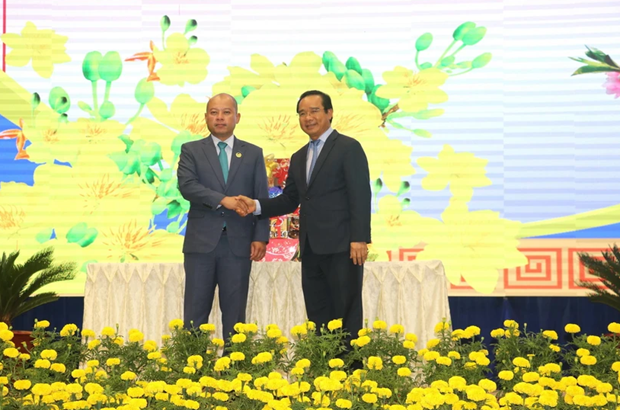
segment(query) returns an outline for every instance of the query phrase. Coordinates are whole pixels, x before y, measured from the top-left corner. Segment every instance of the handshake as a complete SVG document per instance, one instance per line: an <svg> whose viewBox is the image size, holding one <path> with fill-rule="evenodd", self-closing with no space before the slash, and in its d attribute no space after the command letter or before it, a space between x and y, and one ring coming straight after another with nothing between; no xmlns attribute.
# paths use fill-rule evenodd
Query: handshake
<svg viewBox="0 0 620 410"><path fill-rule="evenodd" d="M248 197L241 195L237 196L229 197L224 197L220 203L223 206L228 209L236 211L240 216L244 217L248 215L253 213L256 209L256 205L254 200Z"/></svg>

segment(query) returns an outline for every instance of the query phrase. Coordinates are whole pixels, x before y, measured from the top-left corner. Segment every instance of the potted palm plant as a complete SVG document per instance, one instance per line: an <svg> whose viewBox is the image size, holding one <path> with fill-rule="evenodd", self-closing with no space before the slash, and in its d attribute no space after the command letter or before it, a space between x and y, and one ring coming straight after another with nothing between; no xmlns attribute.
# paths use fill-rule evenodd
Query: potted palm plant
<svg viewBox="0 0 620 410"><path fill-rule="evenodd" d="M592 302L606 304L620 312L620 250L615 243L614 246L607 251L602 252L603 260L584 253L579 253L580 262L588 269L590 274L602 280L598 283L581 281L577 284L592 291L588 296Z"/></svg>
<svg viewBox="0 0 620 410"><path fill-rule="evenodd" d="M64 263L54 264L53 257L53 248L49 247L34 254L22 264L15 263L21 252L15 251L7 255L4 251L0 263L0 322L5 322L10 328L12 319L38 306L55 301L59 298L57 293L49 291L39 292L44 286L53 283L73 279L77 272L75 263ZM19 347L22 340L28 340L30 332L13 331L14 335L13 341Z"/></svg>

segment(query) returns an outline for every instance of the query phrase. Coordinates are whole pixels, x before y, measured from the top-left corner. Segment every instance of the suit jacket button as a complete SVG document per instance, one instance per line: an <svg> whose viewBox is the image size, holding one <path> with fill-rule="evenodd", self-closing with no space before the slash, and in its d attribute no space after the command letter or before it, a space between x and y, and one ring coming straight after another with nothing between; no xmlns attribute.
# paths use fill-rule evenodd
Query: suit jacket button
<svg viewBox="0 0 620 410"><path fill-rule="evenodd" d="M222 218L225 214L224 212L221 212L221 213Z"/></svg>
<svg viewBox="0 0 620 410"><path fill-rule="evenodd" d="M310 200L310 197L306 196L305 199L306 200Z"/></svg>

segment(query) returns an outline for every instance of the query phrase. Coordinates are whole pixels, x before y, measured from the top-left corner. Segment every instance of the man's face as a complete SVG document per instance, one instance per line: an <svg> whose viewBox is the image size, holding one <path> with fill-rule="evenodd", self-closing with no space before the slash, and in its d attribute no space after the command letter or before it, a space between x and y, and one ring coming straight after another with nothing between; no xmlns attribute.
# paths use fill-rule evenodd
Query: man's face
<svg viewBox="0 0 620 410"><path fill-rule="evenodd" d="M207 107L207 111L205 115L207 126L212 135L220 140L224 140L230 137L233 133L236 125L240 119L240 114L236 112L235 106L230 96L224 95L219 95L209 100Z"/></svg>
<svg viewBox="0 0 620 410"><path fill-rule="evenodd" d="M330 121L333 116L333 110L330 109L326 112L323 106L321 95L311 95L302 99L299 104L298 111L299 118L301 129L313 140L318 139L330 126Z"/></svg>

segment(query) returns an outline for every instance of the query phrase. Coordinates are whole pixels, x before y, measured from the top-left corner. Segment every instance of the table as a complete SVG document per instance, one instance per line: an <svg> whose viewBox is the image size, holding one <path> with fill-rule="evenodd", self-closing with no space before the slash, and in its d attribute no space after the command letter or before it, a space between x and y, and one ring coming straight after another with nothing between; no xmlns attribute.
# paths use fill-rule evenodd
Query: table
<svg viewBox="0 0 620 410"><path fill-rule="evenodd" d="M119 334L126 335L132 327L141 330L147 339L160 342L162 335L169 334L168 325L170 320L183 317L184 272L183 265L179 263L98 263L88 265L84 303L84 327L99 333L104 326L118 326ZM364 317L370 327L375 319L385 320L388 325L399 324L405 326L405 331L415 333L419 340L418 346L424 346L427 340L434 337L433 326L444 318L450 319L448 300L448 283L441 261L410 261L406 262L367 262L364 267L363 305ZM304 322L306 318L304 301L301 286L301 264L297 262L264 262L252 264L246 319L263 327L274 322L287 334L293 326ZM217 291L209 322L216 325L216 335L221 338L221 325L219 303Z"/></svg>

